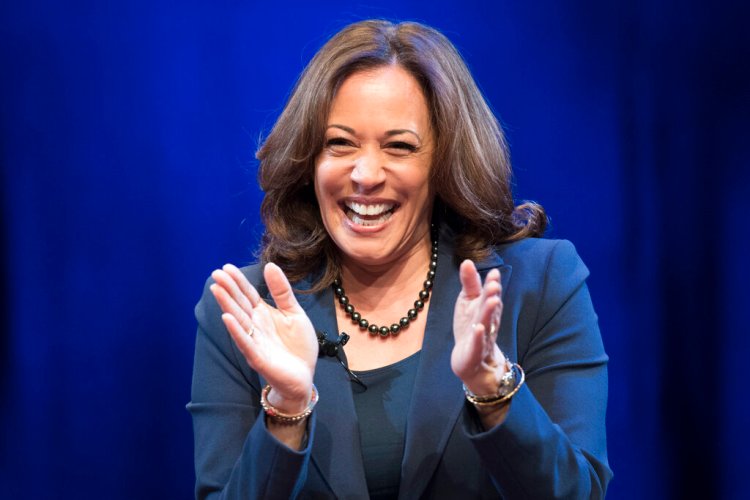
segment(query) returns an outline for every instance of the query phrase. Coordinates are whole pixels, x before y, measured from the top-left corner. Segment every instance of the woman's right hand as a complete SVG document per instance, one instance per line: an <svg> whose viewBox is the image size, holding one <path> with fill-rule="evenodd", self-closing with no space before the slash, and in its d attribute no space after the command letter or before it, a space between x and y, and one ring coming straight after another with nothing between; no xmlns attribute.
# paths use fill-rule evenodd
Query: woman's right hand
<svg viewBox="0 0 750 500"><path fill-rule="evenodd" d="M272 388L268 396L269 403L283 413L296 414L303 412L312 397L312 384L318 352L318 344L313 325L295 298L290 284L281 269L273 263L267 263L264 269L265 282L275 302L275 308L264 301L238 268L229 264L211 274L216 283L211 285L210 289L223 311L222 318L231 336L250 366L266 379Z"/></svg>

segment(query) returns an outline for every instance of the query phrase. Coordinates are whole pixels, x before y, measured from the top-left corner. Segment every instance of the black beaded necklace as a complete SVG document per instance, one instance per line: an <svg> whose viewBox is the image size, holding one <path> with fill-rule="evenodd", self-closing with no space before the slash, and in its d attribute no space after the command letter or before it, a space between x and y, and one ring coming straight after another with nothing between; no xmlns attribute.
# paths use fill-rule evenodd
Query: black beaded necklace
<svg viewBox="0 0 750 500"><path fill-rule="evenodd" d="M396 336L412 322L416 320L419 312L424 308L425 303L429 298L433 285L436 272L438 255L438 243L437 232L433 226L432 237L431 257L427 277L423 284L423 288L419 293L419 297L414 303L414 308L408 310L406 316L401 318L398 323L394 323L389 327L369 323L367 319L363 318L350 302L342 286L340 278L335 279L332 286L335 294L346 313L361 330L367 330L371 336L379 335L383 337L392 336Z"/></svg>

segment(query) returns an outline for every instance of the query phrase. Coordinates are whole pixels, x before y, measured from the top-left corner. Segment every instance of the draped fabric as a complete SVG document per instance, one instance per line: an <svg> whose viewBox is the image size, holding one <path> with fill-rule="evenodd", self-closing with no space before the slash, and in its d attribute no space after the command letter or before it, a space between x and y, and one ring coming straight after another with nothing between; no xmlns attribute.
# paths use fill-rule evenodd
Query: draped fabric
<svg viewBox="0 0 750 500"><path fill-rule="evenodd" d="M0 281L2 330L0 344L0 496L11 498L188 498L193 486L191 421L183 406L189 398L195 328L192 310L210 270L226 262L253 262L261 231L254 151L277 117L301 69L329 35L352 21L373 17L418 20L441 29L459 48L507 132L513 156L516 198L540 201L553 219L548 237L571 239L592 272L589 284L611 362L608 416L609 459L615 474L608 498L743 498L747 489L743 475L748 464L750 406L744 393L750 337L743 313L749 304L748 230L750 159L747 122L750 111L748 8L728 3L674 2L422 2L258 4L236 2L132 2L4 2L0 8Z"/></svg>

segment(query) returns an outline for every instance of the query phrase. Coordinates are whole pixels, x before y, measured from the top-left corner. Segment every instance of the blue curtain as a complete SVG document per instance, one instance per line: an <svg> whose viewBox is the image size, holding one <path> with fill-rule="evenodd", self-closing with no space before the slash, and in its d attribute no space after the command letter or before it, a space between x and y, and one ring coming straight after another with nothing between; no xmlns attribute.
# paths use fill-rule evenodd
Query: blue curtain
<svg viewBox="0 0 750 500"><path fill-rule="evenodd" d="M251 263L261 231L253 154L263 133L270 129L303 66L330 34L352 21L372 17L419 20L443 30L461 50L507 132L512 147L517 198L541 201L553 219L549 237L571 239L592 271L589 283L610 357L609 452L614 475L609 498L740 498L746 495L750 410L744 391L750 344L744 313L748 306L749 256L746 215L750 213L748 117L750 113L748 7L685 2L438 2L255 4L251 2L55 2L34 0L0 5L0 235L0 314L3 324L0 346L0 496L11 498L189 498L193 487L191 420L184 408L189 396L195 326L192 310L210 270L226 262Z"/></svg>

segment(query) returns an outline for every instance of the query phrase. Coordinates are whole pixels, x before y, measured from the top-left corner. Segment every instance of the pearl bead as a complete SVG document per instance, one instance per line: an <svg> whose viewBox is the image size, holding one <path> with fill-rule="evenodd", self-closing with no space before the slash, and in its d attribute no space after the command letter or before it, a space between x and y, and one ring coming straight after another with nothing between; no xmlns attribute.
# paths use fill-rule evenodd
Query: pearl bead
<svg viewBox="0 0 750 500"><path fill-rule="evenodd" d="M419 294L419 299L414 302L414 308L408 310L407 315L389 327L371 324L358 312L350 302L341 283L341 279L337 278L333 280L333 291L339 302L343 307L347 315L349 315L353 322L359 325L360 329L367 330L372 336L379 335L386 337L389 335L396 336L406 327L417 318L418 314L424 307L426 302L429 298L430 292L434 285L434 280L436 273L438 254L438 250L437 231L434 225L431 225L433 229L431 256L427 278L423 283L423 287Z"/></svg>

